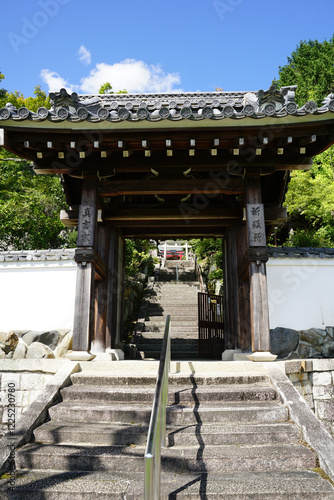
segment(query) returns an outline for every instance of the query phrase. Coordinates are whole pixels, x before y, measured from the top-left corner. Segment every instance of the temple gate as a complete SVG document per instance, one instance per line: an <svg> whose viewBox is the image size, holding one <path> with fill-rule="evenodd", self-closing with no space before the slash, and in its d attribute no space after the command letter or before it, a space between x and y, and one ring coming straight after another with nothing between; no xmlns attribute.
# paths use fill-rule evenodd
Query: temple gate
<svg viewBox="0 0 334 500"><path fill-rule="evenodd" d="M0 110L0 145L31 161L37 174L61 174L70 209L60 215L66 226L79 226L76 254L77 276L73 348L76 359L89 359L91 348L96 352L120 345L122 330L122 289L124 266L124 238L181 238L214 237L223 239L224 257L224 326L225 348L253 349L254 359L271 359L267 287L266 281L267 241L272 229L286 218L286 210L282 207L291 169L310 169L313 156L324 150L334 142L334 94L328 95L320 108L312 100L299 109L295 102L295 87L284 87L278 91L273 85L268 91L170 94L69 95L65 89L50 95L53 105L52 109L41 108L35 113L24 108L16 109L11 104Z"/></svg>

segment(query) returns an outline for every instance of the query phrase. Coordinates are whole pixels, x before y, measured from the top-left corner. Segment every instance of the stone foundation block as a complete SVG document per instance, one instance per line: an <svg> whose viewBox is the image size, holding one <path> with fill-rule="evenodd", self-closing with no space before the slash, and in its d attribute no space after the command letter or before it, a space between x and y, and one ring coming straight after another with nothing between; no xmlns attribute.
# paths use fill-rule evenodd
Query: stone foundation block
<svg viewBox="0 0 334 500"><path fill-rule="evenodd" d="M297 383L303 381L307 381L309 380L308 375L307 373L301 373L303 374L295 373L290 373L288 376L292 383Z"/></svg>
<svg viewBox="0 0 334 500"><path fill-rule="evenodd" d="M45 386L47 382L48 378L48 376L44 374L32 373L23 373L21 377L21 390L36 390L43 389Z"/></svg>
<svg viewBox="0 0 334 500"><path fill-rule="evenodd" d="M307 394L303 396L305 397L304 398L309 407L314 411L314 404L315 406L313 395L311 394Z"/></svg>
<svg viewBox="0 0 334 500"><path fill-rule="evenodd" d="M16 390L19 390L20 386L20 381L21 375L18 373L2 373L2 384L1 389L5 391L7 390L9 382L10 383L14 383L15 385Z"/></svg>
<svg viewBox="0 0 334 500"><path fill-rule="evenodd" d="M303 394L307 395L308 394L313 394L313 387L310 381L308 380L304 380L301 382L301 386Z"/></svg>
<svg viewBox="0 0 334 500"><path fill-rule="evenodd" d="M310 374L310 378L311 382L314 386L326 386L331 384L332 380L331 372L318 372L320 373L316 373Z"/></svg>
<svg viewBox="0 0 334 500"><path fill-rule="evenodd" d="M19 406L16 405L15 408L15 422L19 421L18 420L21 416L23 412L26 408ZM4 406L2 410L3 411L2 418L2 422L6 424L8 421L8 407ZM13 415L11 412L10 417L12 419L13 419Z"/></svg>
<svg viewBox="0 0 334 500"><path fill-rule="evenodd" d="M321 401L317 400L319 401L315 401L315 410L316 414L321 420L330 422L334 421L334 401Z"/></svg>
<svg viewBox="0 0 334 500"><path fill-rule="evenodd" d="M327 400L331 400L334 395L334 387L332 386L314 386L313 389L313 395L315 399Z"/></svg>
<svg viewBox="0 0 334 500"><path fill-rule="evenodd" d="M334 359L314 359L313 362L313 371L318 371L318 372L334 370Z"/></svg>

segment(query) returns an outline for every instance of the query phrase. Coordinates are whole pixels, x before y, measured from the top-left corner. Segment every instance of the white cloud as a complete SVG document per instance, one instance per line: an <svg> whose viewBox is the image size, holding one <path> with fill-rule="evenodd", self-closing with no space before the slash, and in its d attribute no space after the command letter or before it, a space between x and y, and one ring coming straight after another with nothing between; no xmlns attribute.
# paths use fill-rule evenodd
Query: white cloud
<svg viewBox="0 0 334 500"><path fill-rule="evenodd" d="M60 88L64 87L70 92L74 91L83 93L92 94L98 93L100 86L108 81L111 84L114 92L125 89L130 93L134 92L145 93L181 92L183 90L175 87L181 83L179 73L165 73L159 65L149 65L143 61L139 61L134 59L128 59L111 65L106 63L99 63L90 72L88 76L82 78L80 85L71 84L57 73L47 69L42 69L41 76L43 80L49 87L49 91L59 91Z"/></svg>
<svg viewBox="0 0 334 500"><path fill-rule="evenodd" d="M164 73L160 66L149 65L142 61L138 61L134 59L127 59L118 63L112 65L104 63L100 63L91 71L89 75L81 80L81 88L83 92L90 93L97 93L101 85L110 81L114 91L126 89L129 92L171 92L176 91L172 88L181 82L178 73Z"/></svg>
<svg viewBox="0 0 334 500"><path fill-rule="evenodd" d="M78 85L74 85L70 84L67 80L63 78L57 73L48 69L43 69L40 74L43 81L47 84L49 88L49 92L54 91L58 91L62 88L64 88L70 93L74 91L78 91L80 87Z"/></svg>
<svg viewBox="0 0 334 500"><path fill-rule="evenodd" d="M92 64L91 63L91 54L89 50L83 45L81 45L79 49L77 54L79 55L79 60L85 64L86 65Z"/></svg>

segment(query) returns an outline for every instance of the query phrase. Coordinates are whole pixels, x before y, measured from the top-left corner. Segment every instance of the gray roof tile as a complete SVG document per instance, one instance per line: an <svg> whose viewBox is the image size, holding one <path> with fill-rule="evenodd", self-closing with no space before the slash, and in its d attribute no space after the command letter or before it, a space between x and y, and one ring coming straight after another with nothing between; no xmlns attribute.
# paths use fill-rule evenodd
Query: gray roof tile
<svg viewBox="0 0 334 500"><path fill-rule="evenodd" d="M269 257L278 258L334 258L334 248L323 248L301 247L286 247L268 247L269 253Z"/></svg>
<svg viewBox="0 0 334 500"><path fill-rule="evenodd" d="M166 120L174 121L187 119L197 121L205 119L216 120L229 119L240 119L248 117L259 119L269 116L284 117L288 115L303 116L310 114L322 114L328 112L334 112L334 94L330 94L324 99L322 107L318 107L314 101L309 101L299 109L295 101L295 94L296 86L283 87L279 90L273 85L266 91L260 90L256 92L208 92L157 94L113 94L79 95L75 93L69 94L63 88L59 92L49 94L53 105L52 109L41 108L35 113L25 108L17 109L9 103L5 107L0 109L0 121L11 119L15 121L29 120L36 121L50 120L56 122L65 121L78 122L82 121L95 122L107 121L118 122L126 120L136 122L144 120L155 122Z"/></svg>
<svg viewBox="0 0 334 500"><path fill-rule="evenodd" d="M74 260L75 249L52 249L48 250L32 250L10 251L0 251L0 262L18 262L41 261L55 261Z"/></svg>

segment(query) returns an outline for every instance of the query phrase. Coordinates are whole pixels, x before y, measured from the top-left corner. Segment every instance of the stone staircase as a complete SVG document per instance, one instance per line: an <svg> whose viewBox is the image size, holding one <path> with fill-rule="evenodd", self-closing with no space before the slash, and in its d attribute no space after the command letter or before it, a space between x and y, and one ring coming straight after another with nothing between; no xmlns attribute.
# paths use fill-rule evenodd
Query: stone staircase
<svg viewBox="0 0 334 500"><path fill-rule="evenodd" d="M166 261L165 266L160 269L158 279L153 285L147 306L144 331L137 347L142 359L159 359L165 326L166 316L171 314L171 348L173 360L198 359L198 297L199 285L196 279L193 262L188 261ZM176 266L178 266L178 282L176 282Z"/></svg>
<svg viewBox="0 0 334 500"><path fill-rule="evenodd" d="M262 371L243 373L211 373L207 370L195 373L175 373L170 376L169 405L167 409L168 435L168 446L162 450L162 499L206 499L243 500L248 499L279 500L334 500L334 490L331 484L311 469L317 468L317 459L313 452L301 442L300 430L289 420L288 410L281 402L268 377ZM63 401L50 409L51 420L35 430L35 441L16 451L16 485L13 492L9 491L6 480L0 481L0 498L46 500L143 499L144 483L144 452L154 390L154 375L145 373L146 362L134 361L132 374L83 372L72 375L72 385L61 390Z"/></svg>

